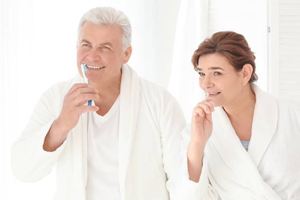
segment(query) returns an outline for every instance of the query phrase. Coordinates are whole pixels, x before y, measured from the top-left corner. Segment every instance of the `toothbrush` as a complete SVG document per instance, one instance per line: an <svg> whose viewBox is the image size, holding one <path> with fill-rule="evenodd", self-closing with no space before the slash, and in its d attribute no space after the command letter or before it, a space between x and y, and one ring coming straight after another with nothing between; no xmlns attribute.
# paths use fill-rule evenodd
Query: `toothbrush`
<svg viewBox="0 0 300 200"><path fill-rule="evenodd" d="M87 64L81 64L81 69L83 77L85 83L88 83L88 80L86 76L86 71L87 73L88 68ZM87 104L88 102L88 106L92 106L92 100L88 100Z"/></svg>

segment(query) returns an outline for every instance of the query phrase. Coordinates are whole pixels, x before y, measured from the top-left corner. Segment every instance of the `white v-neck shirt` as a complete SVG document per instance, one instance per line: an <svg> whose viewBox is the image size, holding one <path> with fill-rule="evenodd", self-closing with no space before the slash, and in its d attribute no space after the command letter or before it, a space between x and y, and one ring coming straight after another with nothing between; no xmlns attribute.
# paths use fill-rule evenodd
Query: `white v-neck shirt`
<svg viewBox="0 0 300 200"><path fill-rule="evenodd" d="M119 174L118 171L119 164L118 163L118 145L119 137L118 133L119 129L119 115L120 111L119 102L119 96L109 111L103 116L98 115L96 112L89 113L88 130L88 175L86 191L87 196L87 200L97 200L101 199L110 200L120 200Z"/></svg>

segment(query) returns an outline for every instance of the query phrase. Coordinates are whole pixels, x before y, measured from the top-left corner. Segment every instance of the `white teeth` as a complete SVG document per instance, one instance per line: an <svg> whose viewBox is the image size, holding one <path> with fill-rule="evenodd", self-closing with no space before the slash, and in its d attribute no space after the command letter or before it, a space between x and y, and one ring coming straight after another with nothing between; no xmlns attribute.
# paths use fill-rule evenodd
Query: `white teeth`
<svg viewBox="0 0 300 200"><path fill-rule="evenodd" d="M88 68L91 69L96 69L94 70L105 68L105 66L90 66L89 64Z"/></svg>
<svg viewBox="0 0 300 200"><path fill-rule="evenodd" d="M220 93L221 92L218 92L214 93L209 93L209 95L216 95Z"/></svg>

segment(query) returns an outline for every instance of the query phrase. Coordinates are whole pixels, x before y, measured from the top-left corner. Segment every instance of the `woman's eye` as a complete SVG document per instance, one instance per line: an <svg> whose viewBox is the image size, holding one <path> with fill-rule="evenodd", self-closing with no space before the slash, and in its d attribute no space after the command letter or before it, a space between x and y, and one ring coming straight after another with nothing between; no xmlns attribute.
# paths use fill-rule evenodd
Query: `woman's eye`
<svg viewBox="0 0 300 200"><path fill-rule="evenodd" d="M204 77L205 75L205 73L200 69L196 67L194 67L194 70L198 73L200 77Z"/></svg>
<svg viewBox="0 0 300 200"><path fill-rule="evenodd" d="M204 77L205 75L206 74L200 71L198 73L200 77Z"/></svg>
<svg viewBox="0 0 300 200"><path fill-rule="evenodd" d="M223 74L221 72L217 72L217 71L212 74L215 76L219 76Z"/></svg>

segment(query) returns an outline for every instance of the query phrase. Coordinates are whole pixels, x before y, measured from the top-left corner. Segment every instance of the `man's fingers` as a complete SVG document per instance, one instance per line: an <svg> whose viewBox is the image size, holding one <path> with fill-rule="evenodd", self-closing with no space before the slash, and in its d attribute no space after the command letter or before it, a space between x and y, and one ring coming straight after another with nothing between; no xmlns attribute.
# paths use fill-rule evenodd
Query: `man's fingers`
<svg viewBox="0 0 300 200"><path fill-rule="evenodd" d="M80 95L83 94L89 93L92 94L98 94L98 91L96 89L89 87L80 87L76 89L71 93L70 92L70 97L71 95L74 99L75 98Z"/></svg>
<svg viewBox="0 0 300 200"><path fill-rule="evenodd" d="M97 106L93 106L83 105L79 107L79 108L81 114L88 112L94 112L98 110L99 108Z"/></svg>
<svg viewBox="0 0 300 200"><path fill-rule="evenodd" d="M79 88L84 88L88 87L88 84L86 83L77 83L73 85L70 89L68 93L71 94L72 93Z"/></svg>
<svg viewBox="0 0 300 200"><path fill-rule="evenodd" d="M75 99L74 100L74 105L78 106L84 104L89 100L95 100L93 101L99 100L99 95L95 94L82 94Z"/></svg>
<svg viewBox="0 0 300 200"><path fill-rule="evenodd" d="M90 99L85 99L87 100L91 99L92 100L97 100L99 98L99 94L97 90L93 88L87 87L79 87L79 88L72 90L74 91L66 96L66 97L68 100L69 101L74 101L76 106L77 104L78 106L79 102L82 102L85 97L81 97L83 96L88 95L95 95L93 96L86 97Z"/></svg>

